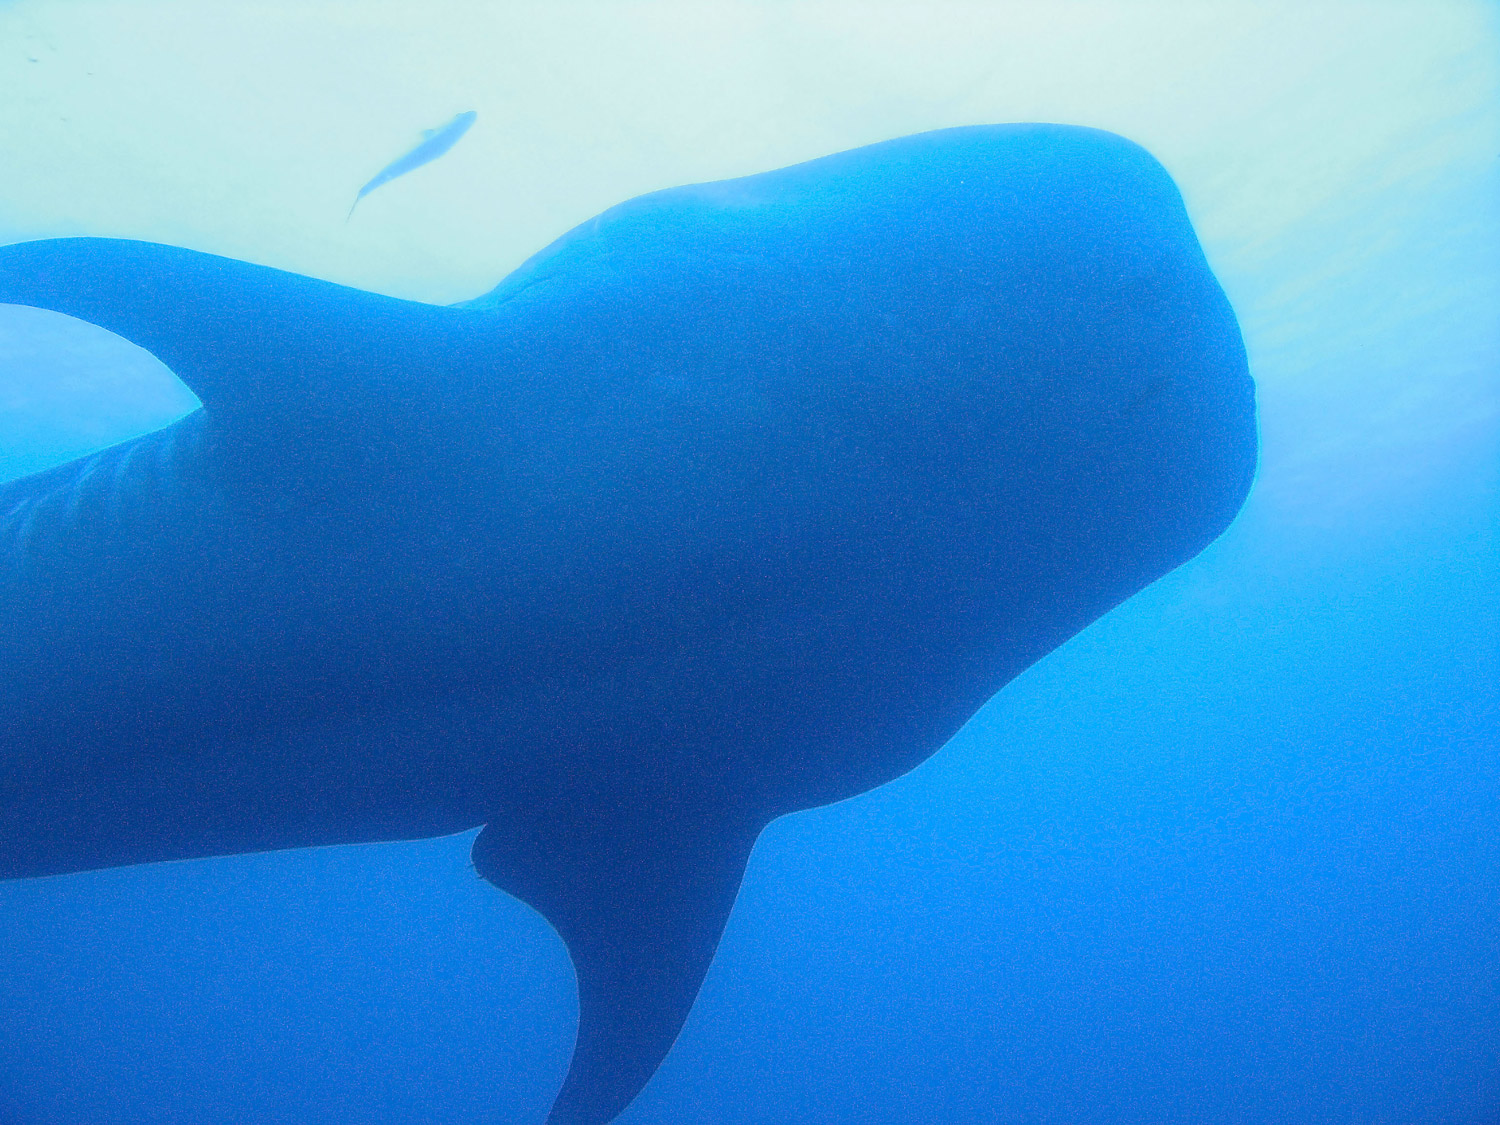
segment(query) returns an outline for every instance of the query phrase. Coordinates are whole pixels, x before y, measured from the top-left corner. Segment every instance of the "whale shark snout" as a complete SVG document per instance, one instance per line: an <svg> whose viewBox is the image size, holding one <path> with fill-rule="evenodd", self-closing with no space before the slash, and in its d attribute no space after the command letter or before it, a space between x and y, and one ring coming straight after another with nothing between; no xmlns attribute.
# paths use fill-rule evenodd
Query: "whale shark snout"
<svg viewBox="0 0 1500 1125"><path fill-rule="evenodd" d="M1212 541L1239 511L1256 469L1255 399L1239 331L1168 174L1138 146L1093 129L1024 125L953 129L890 141L739 180L657 192L617 207L556 240L482 297L451 308L407 302L177 248L105 239L50 240L0 248L0 301L52 308L106 327L154 352L200 396L203 409L155 433L0 489L0 878L278 848L415 838L483 826L472 851L479 874L542 912L567 944L578 976L580 1020L573 1062L550 1118L553 1125L604 1125L634 1098L672 1045L708 969L756 836L775 816L852 796L895 778L928 757L1017 673Z"/></svg>

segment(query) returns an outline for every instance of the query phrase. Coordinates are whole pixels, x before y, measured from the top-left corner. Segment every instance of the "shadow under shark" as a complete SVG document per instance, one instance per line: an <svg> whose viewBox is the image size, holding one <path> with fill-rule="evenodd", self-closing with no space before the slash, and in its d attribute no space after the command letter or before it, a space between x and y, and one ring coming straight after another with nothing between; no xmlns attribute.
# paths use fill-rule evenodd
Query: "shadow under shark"
<svg viewBox="0 0 1500 1125"><path fill-rule="evenodd" d="M776 816L864 793L926 760L1008 680L1114 606L1197 553L1229 524L1249 490L1256 459L1255 397L1234 315L1206 265L1175 187L1152 157L1119 137L1083 128L1028 125L953 129L878 144L757 176L660 192L620 205L564 236L476 302L436 308L164 245L99 239L46 240L0 248L0 301L49 308L100 325L154 352L200 396L203 409L158 432L0 488L0 879L250 851L426 837L484 826L472 849L478 873L543 913L568 945L577 974L580 1015L573 1063L549 1118L556 1125L602 1125L629 1104L672 1045L706 973L758 832Z"/></svg>

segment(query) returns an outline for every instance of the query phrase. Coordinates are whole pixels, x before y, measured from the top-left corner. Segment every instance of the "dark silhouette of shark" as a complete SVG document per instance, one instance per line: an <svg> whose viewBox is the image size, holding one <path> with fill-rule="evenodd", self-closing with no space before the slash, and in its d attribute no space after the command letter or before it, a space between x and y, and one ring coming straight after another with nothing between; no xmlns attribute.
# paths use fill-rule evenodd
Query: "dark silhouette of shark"
<svg viewBox="0 0 1500 1125"><path fill-rule="evenodd" d="M53 309L100 325L154 352L200 396L204 408L155 433L0 487L0 879L272 849L428 837L483 826L471 853L479 874L542 912L567 943L577 974L581 1018L572 1066L549 1119L556 1125L601 1125L628 1105L672 1045L706 973L758 832L776 816L864 793L923 762L1012 677L1121 601L1196 554L1228 525L1248 492L1257 458L1254 394L1234 314L1208 269L1172 180L1146 152L1114 135L1080 128L1021 125L951 129L878 144L757 176L654 193L612 209L544 249L487 296L457 307L426 306L164 245L97 239L46 240L0 248L0 301Z"/></svg>

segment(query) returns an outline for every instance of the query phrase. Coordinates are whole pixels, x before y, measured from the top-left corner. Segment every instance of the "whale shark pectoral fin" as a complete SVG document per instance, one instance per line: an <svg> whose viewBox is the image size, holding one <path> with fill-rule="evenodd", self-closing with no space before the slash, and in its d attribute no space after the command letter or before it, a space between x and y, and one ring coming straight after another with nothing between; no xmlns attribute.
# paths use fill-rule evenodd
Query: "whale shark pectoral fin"
<svg viewBox="0 0 1500 1125"><path fill-rule="evenodd" d="M254 264L155 243L102 238L64 238L0 246L0 302L54 310L98 325L156 354L201 399L210 415L234 430L251 430L279 439L294 439L317 427L422 407L427 400L439 401L449 388L441 385L442 357L467 339L468 321L460 310L392 298ZM411 377L421 371L426 383Z"/></svg>
<svg viewBox="0 0 1500 1125"><path fill-rule="evenodd" d="M646 815L622 802L607 807L547 809L543 815L490 823L477 837L471 854L476 871L494 885L528 903L551 922L568 947L577 976L580 1020L570 1069L548 1119L548 1125L603 1125L621 1113L648 1081L673 1044L695 1000L732 907L759 827L704 824L701 814Z"/></svg>

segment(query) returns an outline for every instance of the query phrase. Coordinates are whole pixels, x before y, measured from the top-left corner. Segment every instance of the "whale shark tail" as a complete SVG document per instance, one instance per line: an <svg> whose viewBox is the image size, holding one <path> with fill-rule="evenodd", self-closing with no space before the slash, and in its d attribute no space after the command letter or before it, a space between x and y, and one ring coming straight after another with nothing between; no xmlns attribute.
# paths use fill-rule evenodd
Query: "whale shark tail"
<svg viewBox="0 0 1500 1125"><path fill-rule="evenodd" d="M492 884L532 906L552 924L568 947L575 968L579 1001L578 1030L570 1069L549 1117L547 1125L603 1125L621 1113L645 1085L671 1047L687 1017L713 956L734 901L760 824L725 823L717 816L683 801L639 802L607 798L575 803L563 818L551 802L526 802L538 815L528 815L525 808L487 825L474 842L472 857L477 872Z"/></svg>

